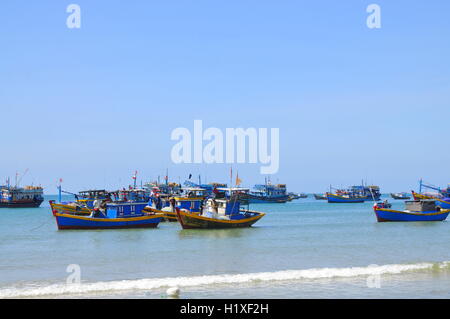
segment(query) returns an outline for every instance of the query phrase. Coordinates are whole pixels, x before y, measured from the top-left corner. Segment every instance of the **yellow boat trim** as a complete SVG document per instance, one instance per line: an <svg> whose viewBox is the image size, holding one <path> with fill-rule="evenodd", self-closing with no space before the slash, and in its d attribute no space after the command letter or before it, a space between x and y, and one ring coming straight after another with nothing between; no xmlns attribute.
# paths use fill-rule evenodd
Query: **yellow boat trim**
<svg viewBox="0 0 450 319"><path fill-rule="evenodd" d="M144 216L128 218L95 218L80 216L73 215L67 214L55 213L55 216L62 217L84 220L92 221L105 222L105 221L110 222L116 222L137 221L146 220L164 217L159 214L157 214L150 216Z"/></svg>
<svg viewBox="0 0 450 319"><path fill-rule="evenodd" d="M189 201L202 200L205 198L201 197L191 197L193 198L185 197L174 197L175 200L180 201Z"/></svg>
<svg viewBox="0 0 450 319"><path fill-rule="evenodd" d="M188 217L192 217L197 219L201 219L206 221L219 222L229 223L233 224L251 221L254 220L259 219L265 215L265 213L259 213L259 215L252 217L244 219L236 220L226 220L211 218L198 215L189 213L181 212L180 210L180 214Z"/></svg>

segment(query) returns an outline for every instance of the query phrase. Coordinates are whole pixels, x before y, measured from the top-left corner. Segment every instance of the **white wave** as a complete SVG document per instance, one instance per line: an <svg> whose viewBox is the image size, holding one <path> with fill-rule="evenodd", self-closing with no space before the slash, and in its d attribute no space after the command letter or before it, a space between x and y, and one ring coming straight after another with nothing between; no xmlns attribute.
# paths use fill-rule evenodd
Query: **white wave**
<svg viewBox="0 0 450 319"><path fill-rule="evenodd" d="M199 276L181 277L149 278L143 279L75 284L57 284L34 288L10 288L0 289L0 298L9 298L54 296L58 296L70 294L82 294L106 292L114 292L130 290L149 290L175 286L182 287L190 287L221 284L233 284L246 283L258 281L282 281L308 279L341 278L361 276L366 276L378 274L397 274L405 272L423 270L436 270L448 268L450 265L450 261L436 263L396 264L377 266L379 265L372 265L365 267L333 268L318 268L299 270L293 270L240 274L230 274Z"/></svg>

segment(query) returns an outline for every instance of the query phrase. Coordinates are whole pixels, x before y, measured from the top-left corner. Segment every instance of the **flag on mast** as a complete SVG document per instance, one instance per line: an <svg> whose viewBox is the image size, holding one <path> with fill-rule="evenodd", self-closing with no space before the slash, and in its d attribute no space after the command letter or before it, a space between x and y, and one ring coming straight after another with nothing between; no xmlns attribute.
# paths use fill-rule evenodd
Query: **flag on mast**
<svg viewBox="0 0 450 319"><path fill-rule="evenodd" d="M235 183L237 187L238 186L241 184L242 180L239 178L238 173L237 171L236 181Z"/></svg>

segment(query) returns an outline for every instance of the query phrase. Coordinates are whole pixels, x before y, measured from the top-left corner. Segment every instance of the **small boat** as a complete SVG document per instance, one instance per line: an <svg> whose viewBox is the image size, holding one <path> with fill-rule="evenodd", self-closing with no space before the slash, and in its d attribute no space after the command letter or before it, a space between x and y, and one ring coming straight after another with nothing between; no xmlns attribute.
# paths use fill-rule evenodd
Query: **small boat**
<svg viewBox="0 0 450 319"><path fill-rule="evenodd" d="M307 194L303 193L296 193L290 192L288 194L289 198L289 202L290 201L297 199L306 198L309 196Z"/></svg>
<svg viewBox="0 0 450 319"><path fill-rule="evenodd" d="M327 198L326 194L314 194L314 198L317 200L327 200Z"/></svg>
<svg viewBox="0 0 450 319"><path fill-rule="evenodd" d="M62 230L67 229L107 229L130 228L152 228L157 227L162 218L162 214L150 214L143 211L143 209L148 203L135 203L131 202L117 203L108 203L105 210L95 208L89 216L83 216L58 212L54 207L54 202L50 200L50 205L57 224L58 229Z"/></svg>
<svg viewBox="0 0 450 319"><path fill-rule="evenodd" d="M261 212L252 211L247 209L241 209L239 200L232 196L230 199L224 198L219 199L215 198L211 198L207 200L205 205L202 205L202 212L194 212L184 209L176 208L177 218L183 229L207 229L230 228L235 228L250 227L264 216L265 214Z"/></svg>
<svg viewBox="0 0 450 319"><path fill-rule="evenodd" d="M445 220L450 212L450 210L446 209L442 209L436 205L435 200L414 200L412 201L405 201L406 209L402 211L394 210L389 207L385 206L385 203L376 203L374 206L374 211L376 215L378 222L385 222L428 221L441 221Z"/></svg>
<svg viewBox="0 0 450 319"><path fill-rule="evenodd" d="M338 194L326 193L328 203L362 203L365 201L365 197L355 195L351 194Z"/></svg>
<svg viewBox="0 0 450 319"><path fill-rule="evenodd" d="M390 194L393 199L400 200L409 200L411 197L406 193L392 193Z"/></svg>
<svg viewBox="0 0 450 319"><path fill-rule="evenodd" d="M357 186L351 186L348 191L350 193L356 196L365 198L364 199L364 200L371 201L379 201L381 197L380 187L378 186L372 185L368 186L364 185L359 185Z"/></svg>

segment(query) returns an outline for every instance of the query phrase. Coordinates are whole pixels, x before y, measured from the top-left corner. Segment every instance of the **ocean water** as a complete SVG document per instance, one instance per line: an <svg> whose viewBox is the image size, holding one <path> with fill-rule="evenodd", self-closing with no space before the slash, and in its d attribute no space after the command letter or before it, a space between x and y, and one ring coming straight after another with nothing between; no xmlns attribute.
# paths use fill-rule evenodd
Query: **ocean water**
<svg viewBox="0 0 450 319"><path fill-rule="evenodd" d="M0 209L0 298L167 298L165 292L169 287L178 286L181 290L180 298L450 298L450 222L420 223L377 223L370 202L354 204L329 204L325 201L317 201L312 196L283 204L253 204L250 209L266 212L266 216L250 228L226 230L182 230L178 223L160 223L157 229L113 230L70 230L58 231L47 201L57 197L47 196L41 208L25 209ZM70 264L79 266L81 283L66 283L72 275ZM394 208L403 208L403 202L391 200Z"/></svg>

